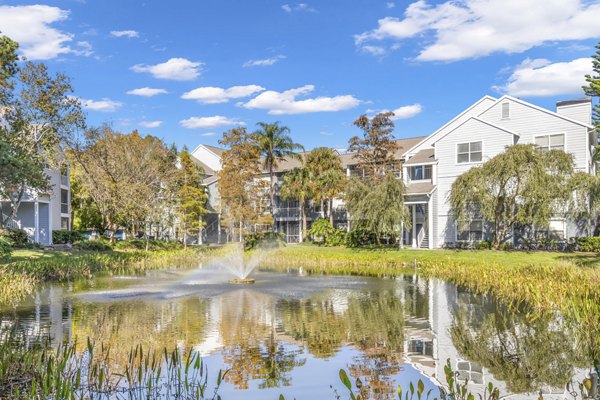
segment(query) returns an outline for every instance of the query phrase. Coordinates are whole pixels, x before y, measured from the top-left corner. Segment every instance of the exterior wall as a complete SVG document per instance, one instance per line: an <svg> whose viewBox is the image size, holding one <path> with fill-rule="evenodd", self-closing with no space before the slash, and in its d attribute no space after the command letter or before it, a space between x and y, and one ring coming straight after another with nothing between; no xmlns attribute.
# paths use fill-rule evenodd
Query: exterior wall
<svg viewBox="0 0 600 400"><path fill-rule="evenodd" d="M561 106L557 106L557 113L578 121L591 125L592 123L592 105L591 101L587 102L569 105Z"/></svg>
<svg viewBox="0 0 600 400"><path fill-rule="evenodd" d="M437 247L441 247L446 242L456 242L455 222L450 216L450 209L448 198L451 187L456 178L473 167L479 165L505 150L506 146L512 145L514 141L514 135L473 118L464 123L460 126L435 143L435 151L438 162L437 189L435 194L437 205L437 220L437 239L433 239ZM482 141L483 158L482 162L458 164L456 152L458 143Z"/></svg>
<svg viewBox="0 0 600 400"><path fill-rule="evenodd" d="M52 232L51 225L51 215L50 217L52 203L38 203L38 213L39 217L38 226L38 242L45 244L51 244Z"/></svg>
<svg viewBox="0 0 600 400"><path fill-rule="evenodd" d="M437 217L435 217L439 215L439 207L438 192L437 187L432 194L431 198L432 216L432 229L430 233L430 239L429 239L432 243L432 247L435 248L439 247L438 242L439 244L439 221Z"/></svg>
<svg viewBox="0 0 600 400"><path fill-rule="evenodd" d="M201 161L215 171L219 171L221 168L221 162L219 157L211 151L202 145L199 145L191 154L196 158Z"/></svg>
<svg viewBox="0 0 600 400"><path fill-rule="evenodd" d="M591 156L588 129L584 126L562 118L555 114L507 97L500 100L493 106L479 116L483 120L487 121L515 132L519 134L518 143L534 143L534 136L565 133L565 151L574 155L576 169L589 173ZM506 119L502 119L501 111L503 103L509 103L510 117Z"/></svg>

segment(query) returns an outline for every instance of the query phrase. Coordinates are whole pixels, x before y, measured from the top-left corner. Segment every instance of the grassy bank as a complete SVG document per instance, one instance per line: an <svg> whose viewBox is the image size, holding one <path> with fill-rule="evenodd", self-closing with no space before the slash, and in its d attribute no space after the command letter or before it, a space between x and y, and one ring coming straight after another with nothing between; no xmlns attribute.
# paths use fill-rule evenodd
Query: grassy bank
<svg viewBox="0 0 600 400"><path fill-rule="evenodd" d="M172 266L194 266L208 254L208 248L195 248L186 250L132 251L80 252L75 253L55 251L29 250L21 250L15 251L10 260L0 265L0 304L17 304L24 298L32 293L37 285L43 282L58 282L90 277L99 273L134 273L152 269L164 268Z"/></svg>

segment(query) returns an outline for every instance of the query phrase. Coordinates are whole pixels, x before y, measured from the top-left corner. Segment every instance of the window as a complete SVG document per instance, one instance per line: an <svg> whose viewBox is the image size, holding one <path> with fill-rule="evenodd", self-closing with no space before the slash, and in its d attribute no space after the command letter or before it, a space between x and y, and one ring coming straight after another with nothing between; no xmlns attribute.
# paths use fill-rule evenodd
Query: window
<svg viewBox="0 0 600 400"><path fill-rule="evenodd" d="M510 103L502 103L501 116L502 119L509 119L510 117Z"/></svg>
<svg viewBox="0 0 600 400"><path fill-rule="evenodd" d="M61 229L64 230L68 230L69 228L69 218L65 217L61 217Z"/></svg>
<svg viewBox="0 0 600 400"><path fill-rule="evenodd" d="M69 209L68 190L61 189L61 213L65 214L69 212Z"/></svg>
<svg viewBox="0 0 600 400"><path fill-rule="evenodd" d="M565 134L556 134L554 135L547 135L539 136L535 137L535 143L540 149L545 150L560 150L565 151Z"/></svg>
<svg viewBox="0 0 600 400"><path fill-rule="evenodd" d="M552 219L547 227L536 227L535 232L535 237L537 240L542 239L548 239L561 240L565 238L565 219Z"/></svg>
<svg viewBox="0 0 600 400"><path fill-rule="evenodd" d="M457 221L457 240L460 241L471 241L471 242L483 240L483 222L480 218L468 221Z"/></svg>
<svg viewBox="0 0 600 400"><path fill-rule="evenodd" d="M423 166L413 166L409 168L409 174L410 180L426 180L431 179L432 171L432 166L430 165L427 165Z"/></svg>
<svg viewBox="0 0 600 400"><path fill-rule="evenodd" d="M465 163L482 162L482 141L477 141L479 142L461 143L457 145L457 163Z"/></svg>

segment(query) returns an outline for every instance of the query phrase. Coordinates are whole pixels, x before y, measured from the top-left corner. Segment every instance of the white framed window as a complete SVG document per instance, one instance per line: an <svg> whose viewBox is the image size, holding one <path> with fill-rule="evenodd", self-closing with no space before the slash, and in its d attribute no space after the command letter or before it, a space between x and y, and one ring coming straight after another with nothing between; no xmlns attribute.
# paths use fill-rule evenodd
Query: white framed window
<svg viewBox="0 0 600 400"><path fill-rule="evenodd" d="M483 240L483 219L472 219L470 220L463 220L457 221L456 226L456 241L463 241L474 242Z"/></svg>
<svg viewBox="0 0 600 400"><path fill-rule="evenodd" d="M418 166L412 166L408 168L409 177L411 181L423 180L427 180L431 179L432 175L432 165L420 165Z"/></svg>
<svg viewBox="0 0 600 400"><path fill-rule="evenodd" d="M539 240L540 239L549 239L560 240L565 239L566 223L565 219L551 219L547 227L535 227L535 238Z"/></svg>
<svg viewBox="0 0 600 400"><path fill-rule="evenodd" d="M565 151L565 134L553 134L549 135L542 135L534 137L535 145L541 149L546 151L551 150L560 150Z"/></svg>
<svg viewBox="0 0 600 400"><path fill-rule="evenodd" d="M478 142L461 143L457 144L457 163L468 163L481 162L483 153L482 148L482 141L476 141Z"/></svg>
<svg viewBox="0 0 600 400"><path fill-rule="evenodd" d="M510 117L510 103L506 102L507 103L502 103L501 108L501 118L504 119L509 119Z"/></svg>

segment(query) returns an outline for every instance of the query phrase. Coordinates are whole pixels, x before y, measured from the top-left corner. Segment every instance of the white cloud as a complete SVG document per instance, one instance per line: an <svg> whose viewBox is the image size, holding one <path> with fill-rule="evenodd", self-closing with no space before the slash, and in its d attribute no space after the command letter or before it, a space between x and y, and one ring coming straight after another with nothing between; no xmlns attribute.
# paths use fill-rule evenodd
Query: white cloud
<svg viewBox="0 0 600 400"><path fill-rule="evenodd" d="M110 32L111 36L116 37L120 37L135 38L139 37L139 32L138 32L134 30L126 30L116 31L114 30Z"/></svg>
<svg viewBox="0 0 600 400"><path fill-rule="evenodd" d="M164 89L145 87L141 88L139 88L127 91L126 93L132 95L142 96L146 97L150 97L161 94L164 94L169 93Z"/></svg>
<svg viewBox="0 0 600 400"><path fill-rule="evenodd" d="M268 113L273 115L288 114L298 114L316 112L331 112L344 110L352 108L360 104L361 101L350 95L344 95L332 97L319 97L300 100L296 100L296 97L311 93L314 89L314 85L306 85L302 87L288 90L283 92L269 91L265 91L249 101L240 105L249 109L264 109L269 110Z"/></svg>
<svg viewBox="0 0 600 400"><path fill-rule="evenodd" d="M422 105L418 103L414 104L400 107L393 110L394 116L390 119L395 120L409 119L413 117L422 112Z"/></svg>
<svg viewBox="0 0 600 400"><path fill-rule="evenodd" d="M80 99L83 108L95 111L106 112L114 112L123 105L123 103L105 98L100 100Z"/></svg>
<svg viewBox="0 0 600 400"><path fill-rule="evenodd" d="M361 47L371 42L388 39L399 40L421 37L425 34L431 34L431 38L417 56L418 61L453 61L484 56L494 53L519 53L548 42L569 41L596 38L600 35L600 3L578 0L474 0L450 1L433 5L424 0L418 0L407 7L404 13L404 18L387 17L379 20L377 28L355 36L356 45Z"/></svg>
<svg viewBox="0 0 600 400"><path fill-rule="evenodd" d="M203 133L198 136L207 137L215 136L216 134L216 132L205 132L207 133Z"/></svg>
<svg viewBox="0 0 600 400"><path fill-rule="evenodd" d="M183 81L192 80L196 78L200 75L200 70L203 64L199 62L193 62L183 58L172 58L165 62L153 65L148 65L138 64L131 67L131 70L138 73L147 72L159 79L163 79Z"/></svg>
<svg viewBox="0 0 600 400"><path fill-rule="evenodd" d="M395 8L396 4L393 2L387 2L386 4L386 8L389 9Z"/></svg>
<svg viewBox="0 0 600 400"><path fill-rule="evenodd" d="M85 41L78 41L77 43L77 47L71 50L71 53L78 55L85 56L90 56L94 53L92 47L92 46L89 42Z"/></svg>
<svg viewBox="0 0 600 400"><path fill-rule="evenodd" d="M284 11L288 13L299 12L317 12L317 10L309 6L308 4L304 3L298 3L294 4L285 4L280 7L284 10Z"/></svg>
<svg viewBox="0 0 600 400"><path fill-rule="evenodd" d="M164 122L162 121L141 121L139 125L145 128L155 128L160 127L160 125Z"/></svg>
<svg viewBox="0 0 600 400"><path fill-rule="evenodd" d="M265 90L263 87L256 85L247 85L245 86L234 86L227 89L216 87L200 87L185 93L181 96L182 99L195 100L204 104L214 104L227 102L231 99L244 98Z"/></svg>
<svg viewBox="0 0 600 400"><path fill-rule="evenodd" d="M216 115L217 116L203 117L191 117L187 119L180 121L180 125L186 128L191 129L208 129L225 126L236 126L245 125L244 122L237 119L233 119L222 116Z"/></svg>
<svg viewBox="0 0 600 400"><path fill-rule="evenodd" d="M55 58L62 54L77 53L77 50L73 50L68 44L73 40L73 35L59 30L50 25L66 20L69 15L68 11L45 5L30 5L28 6L0 6L0 29L4 35L8 36L19 43L21 53L30 60L46 60Z"/></svg>
<svg viewBox="0 0 600 400"><path fill-rule="evenodd" d="M245 62L243 65L243 67L267 66L270 66L276 63L281 60L287 58L283 55L278 55L273 57L265 59L250 60Z"/></svg>
<svg viewBox="0 0 600 400"><path fill-rule="evenodd" d="M361 51L374 56L380 57L384 56L387 52L385 48L380 46L366 45L360 47Z"/></svg>
<svg viewBox="0 0 600 400"><path fill-rule="evenodd" d="M537 97L552 96L581 93L581 88L585 83L584 75L592 73L592 60L589 58L580 58L567 62L561 62L553 63L544 59L527 59L515 68L511 75L504 86L493 86L495 90L515 96L530 97Z"/></svg>

